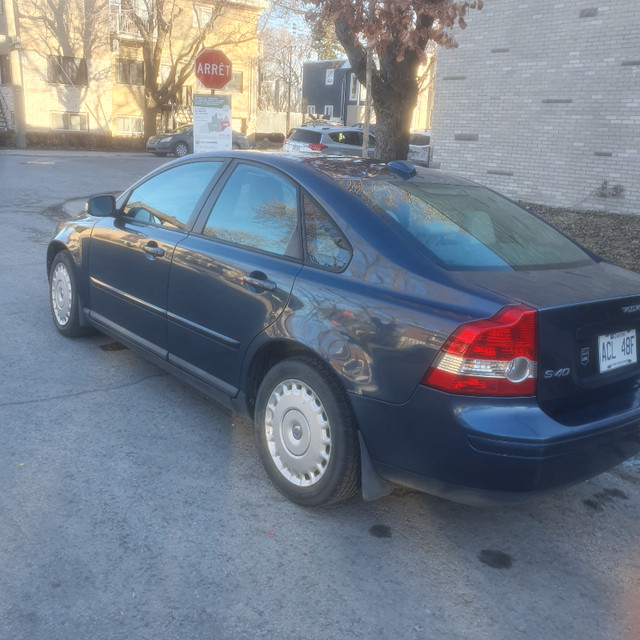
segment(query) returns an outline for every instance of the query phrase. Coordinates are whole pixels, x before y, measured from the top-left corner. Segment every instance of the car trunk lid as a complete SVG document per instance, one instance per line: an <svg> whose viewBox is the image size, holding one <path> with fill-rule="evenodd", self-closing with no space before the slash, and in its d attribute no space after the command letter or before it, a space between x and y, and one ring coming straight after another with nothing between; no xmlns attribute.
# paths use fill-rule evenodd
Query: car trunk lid
<svg viewBox="0 0 640 640"><path fill-rule="evenodd" d="M539 354L537 396L541 407L555 417L564 416L565 421L578 421L577 413L588 407L601 406L613 396L620 396L628 392L635 398L640 371L638 359L638 341L640 337L640 276L606 263L598 263L575 269L520 272L476 272L463 275L466 280L538 310ZM624 409L624 400L619 408Z"/></svg>

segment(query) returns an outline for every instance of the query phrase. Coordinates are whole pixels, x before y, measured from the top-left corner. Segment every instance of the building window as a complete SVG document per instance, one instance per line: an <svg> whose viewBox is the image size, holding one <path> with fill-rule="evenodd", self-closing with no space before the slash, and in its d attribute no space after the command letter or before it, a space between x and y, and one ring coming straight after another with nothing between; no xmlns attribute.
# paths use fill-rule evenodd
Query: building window
<svg viewBox="0 0 640 640"><path fill-rule="evenodd" d="M354 74L352 72L350 83L350 94L349 101L358 101L359 86L359 82Z"/></svg>
<svg viewBox="0 0 640 640"><path fill-rule="evenodd" d="M212 17L213 13L212 7L207 7L195 5L192 26L198 28L202 28L209 23Z"/></svg>
<svg viewBox="0 0 640 640"><path fill-rule="evenodd" d="M86 113L60 112L51 112L51 129L65 131L88 131L88 119Z"/></svg>
<svg viewBox="0 0 640 640"><path fill-rule="evenodd" d="M243 89L243 72L232 72L232 78L229 82L221 91L225 92L234 93L242 93Z"/></svg>
<svg viewBox="0 0 640 640"><path fill-rule="evenodd" d="M308 105L306 111L307 115L314 115L316 114L315 105Z"/></svg>
<svg viewBox="0 0 640 640"><path fill-rule="evenodd" d="M324 108L324 117L329 119L333 117L333 111L334 105L325 105Z"/></svg>
<svg viewBox="0 0 640 640"><path fill-rule="evenodd" d="M129 136L138 135L142 135L144 131L144 120L142 116L118 116L116 120L117 131L117 135L125 135Z"/></svg>
<svg viewBox="0 0 640 640"><path fill-rule="evenodd" d="M164 82L168 79L170 75L172 70L172 66L170 65L162 65L160 71L160 73L161 81Z"/></svg>
<svg viewBox="0 0 640 640"><path fill-rule="evenodd" d="M0 84L11 84L12 80L10 59L9 55L2 55L0 58Z"/></svg>
<svg viewBox="0 0 640 640"><path fill-rule="evenodd" d="M121 59L120 58L116 60L116 82L120 84L135 85L144 85L144 63L140 61Z"/></svg>
<svg viewBox="0 0 640 640"><path fill-rule="evenodd" d="M48 82L53 83L65 84L79 86L88 86L88 77L87 64L85 58L77 58L66 56L50 56L48 58Z"/></svg>
<svg viewBox="0 0 640 640"><path fill-rule="evenodd" d="M327 69L325 73L325 85L333 85L334 81L334 69Z"/></svg>

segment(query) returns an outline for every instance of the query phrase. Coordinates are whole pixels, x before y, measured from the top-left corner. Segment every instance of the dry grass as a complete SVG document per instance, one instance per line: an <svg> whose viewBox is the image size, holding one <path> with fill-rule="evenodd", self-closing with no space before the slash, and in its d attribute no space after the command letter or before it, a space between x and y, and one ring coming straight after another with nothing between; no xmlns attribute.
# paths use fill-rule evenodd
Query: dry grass
<svg viewBox="0 0 640 640"><path fill-rule="evenodd" d="M572 238L610 262L640 273L640 216L597 212L590 212L550 208L537 205L523 205L531 211L552 224Z"/></svg>

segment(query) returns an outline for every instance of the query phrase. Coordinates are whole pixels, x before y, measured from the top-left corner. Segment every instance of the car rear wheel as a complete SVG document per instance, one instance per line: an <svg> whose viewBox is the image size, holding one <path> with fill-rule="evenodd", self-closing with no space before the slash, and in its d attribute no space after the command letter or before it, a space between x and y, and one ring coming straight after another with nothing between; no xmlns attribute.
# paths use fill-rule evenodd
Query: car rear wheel
<svg viewBox="0 0 640 640"><path fill-rule="evenodd" d="M188 154L189 150L187 144L184 142L178 142L174 147L174 154L178 157L182 157Z"/></svg>
<svg viewBox="0 0 640 640"><path fill-rule="evenodd" d="M357 491L359 482L359 453L355 420L344 391L325 366L308 358L292 358L275 365L264 378L257 395L254 423L257 442L261 458L269 477L280 491L292 501L305 506L316 506L341 501L351 496Z"/></svg>
<svg viewBox="0 0 640 640"><path fill-rule="evenodd" d="M76 283L72 263L72 259L67 252L63 251L56 255L53 261L49 275L50 289L50 302L54 324L60 333L68 337L75 337L86 334L87 330L80 324L80 314Z"/></svg>

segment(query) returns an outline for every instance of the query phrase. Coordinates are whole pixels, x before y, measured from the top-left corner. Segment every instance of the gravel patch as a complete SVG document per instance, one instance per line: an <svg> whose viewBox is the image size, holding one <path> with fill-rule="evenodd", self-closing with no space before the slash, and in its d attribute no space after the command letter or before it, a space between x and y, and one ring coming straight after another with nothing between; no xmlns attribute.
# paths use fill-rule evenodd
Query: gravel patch
<svg viewBox="0 0 640 640"><path fill-rule="evenodd" d="M539 205L523 204L529 210L550 223L581 244L598 254L606 260L612 263L640 273L640 216L591 211L581 211L544 207Z"/></svg>

